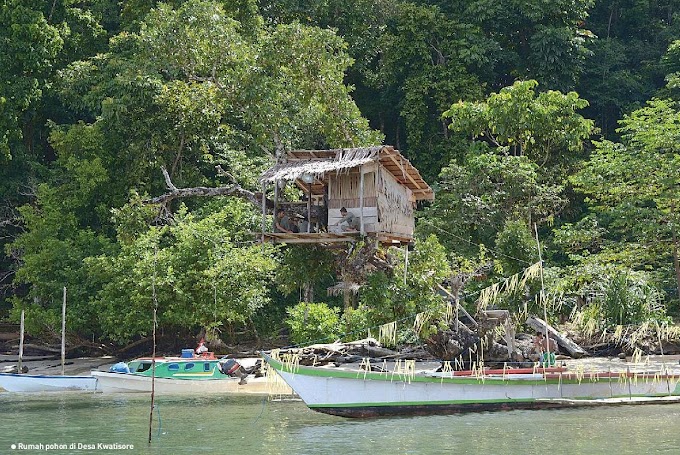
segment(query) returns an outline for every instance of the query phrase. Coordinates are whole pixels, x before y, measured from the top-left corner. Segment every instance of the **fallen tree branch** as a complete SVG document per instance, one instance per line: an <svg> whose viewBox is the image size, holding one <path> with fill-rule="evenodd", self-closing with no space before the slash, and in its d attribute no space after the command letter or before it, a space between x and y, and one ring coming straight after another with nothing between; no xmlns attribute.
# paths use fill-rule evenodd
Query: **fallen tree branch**
<svg viewBox="0 0 680 455"><path fill-rule="evenodd" d="M563 348L566 349L570 356L574 358L580 358L589 354L581 347L560 333L540 318L531 315L526 321L526 325L541 333L545 333L547 328L549 336L555 339L558 344Z"/></svg>

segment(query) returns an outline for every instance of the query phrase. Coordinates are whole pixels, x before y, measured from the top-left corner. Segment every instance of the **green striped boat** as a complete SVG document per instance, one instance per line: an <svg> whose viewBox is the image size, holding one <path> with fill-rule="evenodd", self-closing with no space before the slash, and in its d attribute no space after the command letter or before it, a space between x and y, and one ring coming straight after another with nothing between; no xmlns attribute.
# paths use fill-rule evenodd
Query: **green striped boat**
<svg viewBox="0 0 680 455"><path fill-rule="evenodd" d="M273 356L263 352L262 356L311 409L329 414L347 417L370 417L388 415L404 415L482 411L522 408L526 409L559 407L680 402L680 375L667 372L571 372L564 368L535 368L474 371L416 372L414 368L406 368L400 371L383 372L349 370L338 368L301 366L292 358Z"/></svg>

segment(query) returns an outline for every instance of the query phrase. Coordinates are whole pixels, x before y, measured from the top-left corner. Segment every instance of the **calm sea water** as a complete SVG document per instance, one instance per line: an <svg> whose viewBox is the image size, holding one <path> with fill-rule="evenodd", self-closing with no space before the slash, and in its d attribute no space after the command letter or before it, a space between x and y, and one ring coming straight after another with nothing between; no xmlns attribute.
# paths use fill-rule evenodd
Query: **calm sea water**
<svg viewBox="0 0 680 455"><path fill-rule="evenodd" d="M232 454L369 454L373 455L478 453L483 454L621 454L680 453L680 405L646 405L574 410L518 411L453 415L355 420L329 416L311 411L300 401L274 401L258 398L198 397L157 397L153 423L152 443L148 444L149 400L147 396L88 394L18 394L0 393L0 454L27 454L40 453L63 454ZM117 448L108 448L99 444L118 444Z"/></svg>

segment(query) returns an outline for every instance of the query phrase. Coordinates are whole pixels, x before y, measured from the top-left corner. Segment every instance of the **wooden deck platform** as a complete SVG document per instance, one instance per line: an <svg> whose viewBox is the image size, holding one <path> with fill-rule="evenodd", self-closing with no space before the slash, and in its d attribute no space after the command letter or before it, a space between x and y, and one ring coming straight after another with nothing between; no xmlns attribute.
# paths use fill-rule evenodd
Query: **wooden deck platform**
<svg viewBox="0 0 680 455"><path fill-rule="evenodd" d="M274 243L303 244L327 244L349 242L355 242L362 239L360 232L345 232L341 233L325 232L301 233L274 233L268 232L263 234L259 233L254 234L262 241ZM365 236L370 239L375 239L382 244L398 246L412 242L412 239L408 237L386 233L369 233Z"/></svg>
<svg viewBox="0 0 680 455"><path fill-rule="evenodd" d="M350 242L356 241L360 239L360 234L357 232L343 233L341 234L337 233L320 232L316 233L269 233L259 234L266 242L279 243L327 243Z"/></svg>

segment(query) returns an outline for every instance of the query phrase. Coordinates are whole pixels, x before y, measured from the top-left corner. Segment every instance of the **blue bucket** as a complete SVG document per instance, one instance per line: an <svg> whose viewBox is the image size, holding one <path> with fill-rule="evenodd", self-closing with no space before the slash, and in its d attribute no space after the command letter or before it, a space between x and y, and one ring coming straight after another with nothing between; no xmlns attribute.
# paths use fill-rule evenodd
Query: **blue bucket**
<svg viewBox="0 0 680 455"><path fill-rule="evenodd" d="M193 358L194 354L194 350L192 349L182 349L181 354L181 358Z"/></svg>

